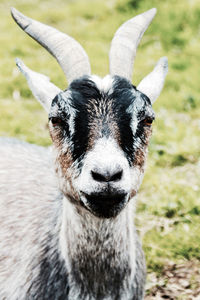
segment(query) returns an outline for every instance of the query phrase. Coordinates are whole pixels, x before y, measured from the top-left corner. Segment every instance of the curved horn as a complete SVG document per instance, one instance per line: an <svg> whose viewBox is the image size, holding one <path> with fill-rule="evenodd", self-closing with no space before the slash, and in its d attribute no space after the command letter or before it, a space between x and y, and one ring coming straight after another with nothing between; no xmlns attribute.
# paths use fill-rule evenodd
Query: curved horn
<svg viewBox="0 0 200 300"><path fill-rule="evenodd" d="M159 59L159 60L151 73L150 73L141 81L137 87L137 89L143 93L148 96L151 101L152 104L157 98L159 96L164 84L164 81L168 71L168 61L167 57L163 57Z"/></svg>
<svg viewBox="0 0 200 300"><path fill-rule="evenodd" d="M145 31L154 17L156 13L156 8L153 8L133 18L122 24L115 34L112 41L111 46L109 57L110 65L110 75L118 75L126 78L130 80L132 79L133 65L136 54L137 47Z"/></svg>
<svg viewBox="0 0 200 300"><path fill-rule="evenodd" d="M57 60L64 72L66 76L69 83L75 79L80 77L84 75L90 75L91 72L89 60L87 54L79 43L69 36L49 26L43 24L39 22L25 16L18 11L14 8L11 8L11 13L13 17L16 22L23 30L40 44L52 54Z"/></svg>

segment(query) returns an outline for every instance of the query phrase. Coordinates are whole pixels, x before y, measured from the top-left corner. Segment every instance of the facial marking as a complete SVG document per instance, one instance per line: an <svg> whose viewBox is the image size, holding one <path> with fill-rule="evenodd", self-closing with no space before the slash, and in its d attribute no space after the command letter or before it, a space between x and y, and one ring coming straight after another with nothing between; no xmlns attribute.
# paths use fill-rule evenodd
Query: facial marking
<svg viewBox="0 0 200 300"><path fill-rule="evenodd" d="M66 127L63 131L70 131L64 135L68 138L68 144L71 150L73 160L82 159L87 151L94 145L95 140L104 136L113 136L126 154L130 162L134 159L133 151L143 143L147 144L148 140L147 136L150 135L150 131L142 125L142 119L145 118L145 114L152 117L153 113L151 107L149 99L134 88L128 81L117 76L112 77L106 76L103 80L95 76L91 76L76 80L71 84L68 90L58 95L57 102L53 100L51 114L55 114L55 110L63 117Z"/></svg>
<svg viewBox="0 0 200 300"><path fill-rule="evenodd" d="M105 137L110 138L108 137L113 137L116 141L120 142L119 140L120 138L116 120L113 110L113 103L111 98L108 102L107 100L106 102L104 98L98 101L97 101L93 99L92 100L88 102L89 122L89 127L90 129L89 133L88 146L88 150L92 148L95 143L95 141L101 138Z"/></svg>
<svg viewBox="0 0 200 300"><path fill-rule="evenodd" d="M110 95L113 91L113 77L112 77L109 75L108 75L103 78L98 77L100 76L92 75L91 78L94 83L95 81L95 83L97 87L102 93Z"/></svg>
<svg viewBox="0 0 200 300"><path fill-rule="evenodd" d="M52 102L52 108L50 112L50 132L57 152L58 172L64 179L62 184L64 193L70 189L72 195L79 201L81 197L80 191L84 192L91 199L95 198L96 193L100 193L103 200L105 193L110 193L107 184L92 178L91 172L96 166L96 170L100 171L104 168L111 169L117 165L123 172L119 182L113 182L111 190L115 193L124 193L130 198L135 195L139 187L143 174L148 142L151 134L151 118L153 121L154 115L150 101L147 97L140 92L127 80L116 76L112 77L108 76L102 80L95 76L89 76L73 81L67 90L59 94ZM51 120L52 116L61 118L61 122L58 122L58 126L53 126ZM87 200L82 197L82 201L85 206L87 205Z"/></svg>

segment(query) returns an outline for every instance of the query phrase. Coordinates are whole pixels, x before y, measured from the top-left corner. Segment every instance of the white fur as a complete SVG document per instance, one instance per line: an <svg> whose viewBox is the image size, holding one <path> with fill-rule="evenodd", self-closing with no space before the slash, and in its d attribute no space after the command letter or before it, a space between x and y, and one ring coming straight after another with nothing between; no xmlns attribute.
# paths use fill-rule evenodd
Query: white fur
<svg viewBox="0 0 200 300"><path fill-rule="evenodd" d="M111 75L107 75L103 78L100 77L96 75L91 75L90 77L92 81L94 81L97 87L101 92L106 93L109 95L110 94L113 92L113 77Z"/></svg>
<svg viewBox="0 0 200 300"><path fill-rule="evenodd" d="M124 155L123 151L122 151L117 143L114 139L105 137L98 140L92 150L87 153L84 161L84 165L82 171L80 175L75 182L75 186L81 191L88 194L95 192L101 192L102 188L102 183L97 181L93 180L91 175L91 171L98 167L98 170L107 171L111 173L115 173L115 170L122 169L123 171L122 179L119 181L111 183L111 187L124 191L129 193L131 188L131 182L130 169L128 165L128 162Z"/></svg>

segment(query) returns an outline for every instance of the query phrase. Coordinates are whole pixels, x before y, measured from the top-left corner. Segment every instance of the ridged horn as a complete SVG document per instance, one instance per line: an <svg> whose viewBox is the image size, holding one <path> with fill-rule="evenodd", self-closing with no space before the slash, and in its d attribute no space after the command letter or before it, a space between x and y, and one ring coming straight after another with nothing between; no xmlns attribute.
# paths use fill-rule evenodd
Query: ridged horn
<svg viewBox="0 0 200 300"><path fill-rule="evenodd" d="M79 43L69 36L51 27L34 20L30 18L25 16L14 8L11 8L11 13L13 18L20 27L30 36L34 39L52 54L57 60L65 74L69 83L78 78L84 75L90 75L91 72L89 60L87 54Z"/></svg>
<svg viewBox="0 0 200 300"><path fill-rule="evenodd" d="M136 54L137 47L143 35L156 13L156 8L153 8L129 20L120 26L116 32L114 36L112 41L109 55L110 69L110 75L118 75L126 78L130 80L132 79L133 67L134 61Z"/></svg>

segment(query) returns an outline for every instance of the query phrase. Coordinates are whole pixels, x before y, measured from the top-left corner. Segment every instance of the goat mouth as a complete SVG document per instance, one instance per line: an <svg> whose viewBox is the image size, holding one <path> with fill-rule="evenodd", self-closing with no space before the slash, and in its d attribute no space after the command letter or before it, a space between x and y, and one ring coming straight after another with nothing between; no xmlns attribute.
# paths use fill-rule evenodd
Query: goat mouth
<svg viewBox="0 0 200 300"><path fill-rule="evenodd" d="M89 210L94 214L99 217L104 218L108 218L115 217L122 209L128 201L128 194L123 192L117 193L94 193L90 194L82 193L83 196L86 201L81 201L84 207Z"/></svg>

